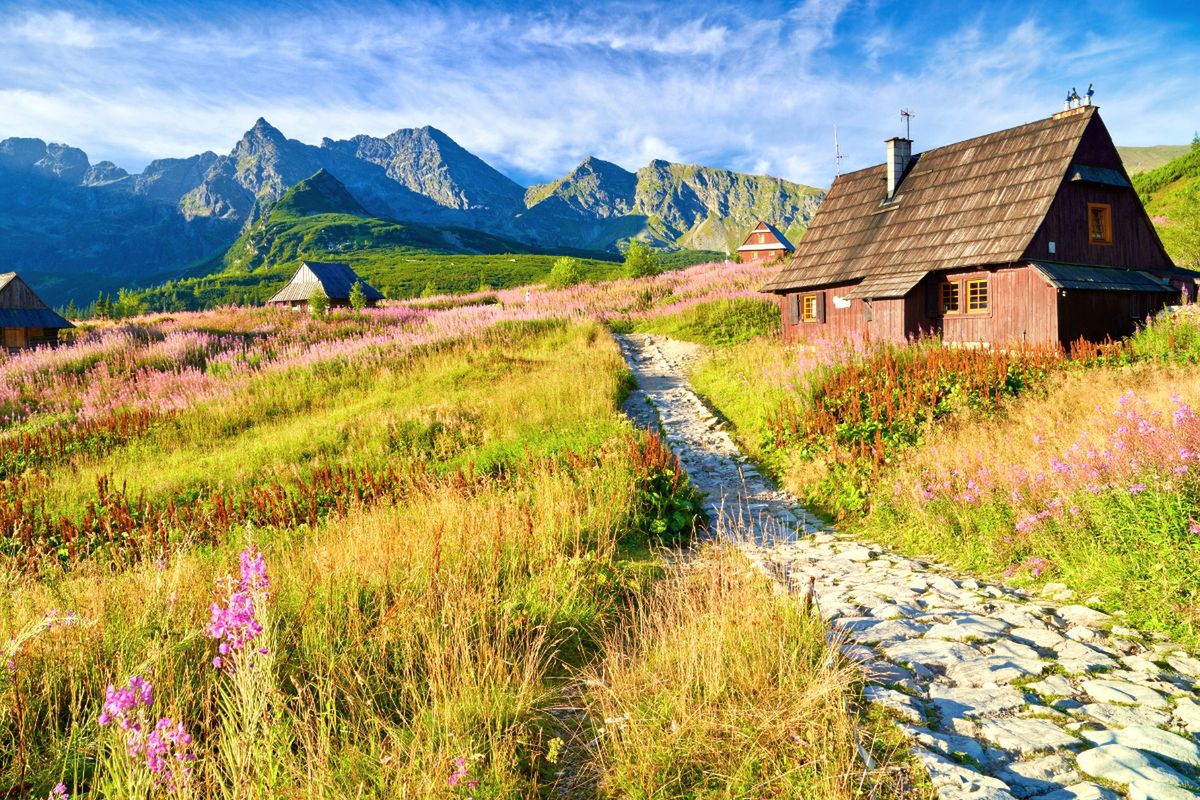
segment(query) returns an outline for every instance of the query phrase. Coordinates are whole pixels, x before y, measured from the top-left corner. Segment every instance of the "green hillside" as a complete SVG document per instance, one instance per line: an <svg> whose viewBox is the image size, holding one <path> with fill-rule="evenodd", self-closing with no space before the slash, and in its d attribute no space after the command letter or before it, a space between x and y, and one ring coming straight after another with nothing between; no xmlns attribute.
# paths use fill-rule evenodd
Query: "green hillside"
<svg viewBox="0 0 1200 800"><path fill-rule="evenodd" d="M130 294L126 302L149 309L185 310L231 303L258 304L270 297L291 275L302 259L344 261L387 296L394 298L415 296L429 289L439 292L467 292L481 287L501 288L537 282L547 275L555 259L565 254L581 257L585 277L596 279L614 277L623 268L616 255L574 251L538 252L519 242L465 228L437 228L370 217L337 179L323 170L293 187L231 245L222 258L196 267L189 276Z"/></svg>
<svg viewBox="0 0 1200 800"><path fill-rule="evenodd" d="M1141 147L1126 147L1118 146L1117 149L1128 174L1133 175L1155 169L1174 159L1186 154L1191 146L1186 145L1161 145Z"/></svg>
<svg viewBox="0 0 1200 800"><path fill-rule="evenodd" d="M1200 269L1200 144L1193 144L1186 153L1153 170L1134 176L1133 182L1168 251L1178 265Z"/></svg>

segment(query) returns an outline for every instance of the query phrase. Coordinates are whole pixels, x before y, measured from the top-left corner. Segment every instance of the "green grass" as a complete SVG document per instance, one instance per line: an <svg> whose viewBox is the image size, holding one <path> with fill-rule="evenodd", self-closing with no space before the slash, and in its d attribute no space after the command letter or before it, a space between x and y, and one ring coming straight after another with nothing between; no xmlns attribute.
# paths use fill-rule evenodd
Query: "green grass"
<svg viewBox="0 0 1200 800"><path fill-rule="evenodd" d="M777 334L780 326L778 306L774 302L743 298L737 298L704 302L689 306L681 310L634 321L615 323L614 327L622 332L653 333L706 345L720 346L738 344L760 336Z"/></svg>
<svg viewBox="0 0 1200 800"><path fill-rule="evenodd" d="M95 625L40 637L21 650L12 689L2 691L8 782L44 788L64 776L75 786L99 768L111 778L113 759L93 761L113 736L96 729L95 715L104 684L150 672L157 688L156 710L184 719L200 736L196 780L206 796L226 793L220 770L234 756L217 748L212 704L227 680L207 666L212 648L200 634L215 577L229 569L247 538L264 549L271 573L274 667L258 678L269 708L270 741L239 741L239 750L253 754L247 779L265 796L302 782L323 794L373 786L371 796L392 796L402 786L444 787L455 755L485 755L474 771L494 796L529 792L544 704L552 697L553 676L593 649L603 627L647 574L648 554L629 564L625 538L637 504L622 440L630 429L615 411L623 384L623 366L612 345L585 326L553 325L503 340L472 342L414 357L392 369L343 374L340 381L313 381L303 396L267 410L286 383L265 382L231 415L197 413L173 436L154 437L111 454L99 463L67 467L68 476L111 468L151 499L222 484L270 480L305 462L342 460L360 466L433 467L428 486L385 509L362 508L315 528L231 531L227 543L170 554L166 568L149 564L112 572L101 563L27 582L9 580L3 599L6 635L11 638L52 606L75 609ZM443 420L432 448L387 447L399 421ZM455 469L506 460L504 479L458 482ZM128 797L132 786L117 780L105 796Z"/></svg>

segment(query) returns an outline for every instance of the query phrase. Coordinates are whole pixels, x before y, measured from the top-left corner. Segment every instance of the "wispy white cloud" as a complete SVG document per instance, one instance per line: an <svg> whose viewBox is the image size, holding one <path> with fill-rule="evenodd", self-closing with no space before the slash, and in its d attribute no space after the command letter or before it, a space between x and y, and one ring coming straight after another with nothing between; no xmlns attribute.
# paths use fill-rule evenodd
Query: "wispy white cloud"
<svg viewBox="0 0 1200 800"><path fill-rule="evenodd" d="M260 114L293 137L310 142L431 123L516 178L528 181L561 175L588 153L635 169L655 157L763 171L823 186L833 177L832 126L838 123L848 170L880 161L883 139L899 130L898 108L915 105L917 148L939 145L1054 112L1065 88L1095 80L1108 125L1123 144L1184 141L1199 124L1185 97L1185 82L1200 71L1196 32L1121 5L1079 18L1045 4L1001 12L985 7L962 18L953 5L923 4L920 14L861 0L812 0L796 5L647 5L608 1L534 9L505 5L323 5L318 9L180 5L145 13L89 6L13 7L0 23L0 136L23 135L68 142L134 170L153 157L186 155L206 149L225 152ZM1082 30L1075 18L1094 20ZM1163 43L1148 52L1146 40Z"/></svg>

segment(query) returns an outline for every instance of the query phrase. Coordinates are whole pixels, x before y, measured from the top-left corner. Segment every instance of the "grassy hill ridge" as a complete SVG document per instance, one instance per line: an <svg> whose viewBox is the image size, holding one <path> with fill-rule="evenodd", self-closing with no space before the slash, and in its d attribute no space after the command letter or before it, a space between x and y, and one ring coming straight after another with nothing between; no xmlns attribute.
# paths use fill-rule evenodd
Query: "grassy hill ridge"
<svg viewBox="0 0 1200 800"><path fill-rule="evenodd" d="M1200 268L1200 144L1194 144L1182 155L1153 170L1133 176L1133 184L1152 219L1170 255L1181 266Z"/></svg>

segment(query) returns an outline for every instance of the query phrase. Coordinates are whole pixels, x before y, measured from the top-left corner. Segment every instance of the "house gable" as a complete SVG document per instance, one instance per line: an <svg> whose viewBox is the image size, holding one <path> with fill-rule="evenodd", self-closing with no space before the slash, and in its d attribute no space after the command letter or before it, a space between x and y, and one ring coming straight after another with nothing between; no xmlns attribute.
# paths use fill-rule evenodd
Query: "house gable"
<svg viewBox="0 0 1200 800"><path fill-rule="evenodd" d="M1046 215L1021 257L1026 260L1042 260L1140 270L1174 270L1173 264L1129 179L1112 139L1099 115L1092 115ZM1110 241L1092 241L1089 219L1089 208L1104 209L1111 232Z"/></svg>

